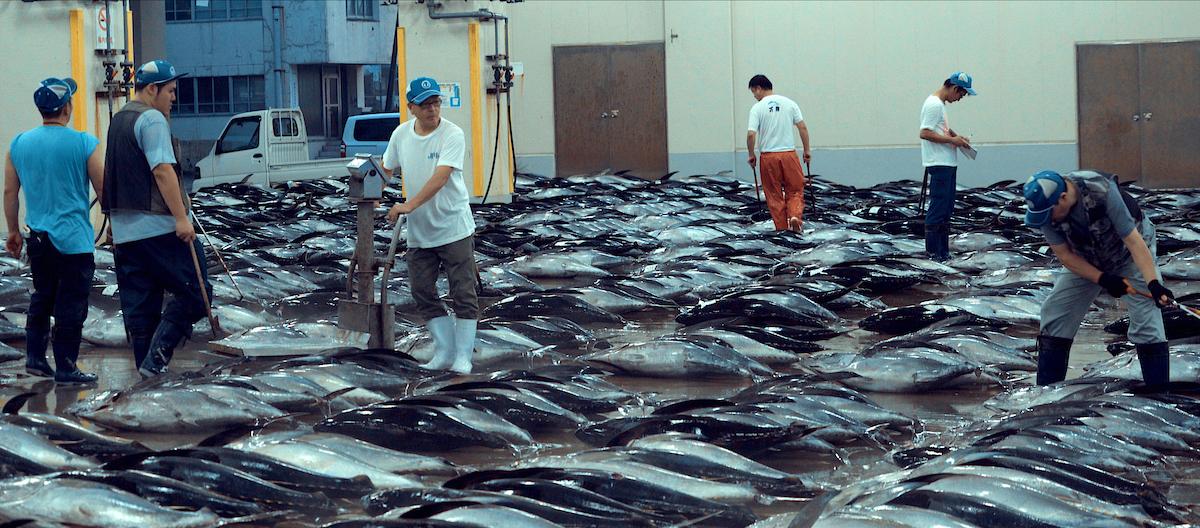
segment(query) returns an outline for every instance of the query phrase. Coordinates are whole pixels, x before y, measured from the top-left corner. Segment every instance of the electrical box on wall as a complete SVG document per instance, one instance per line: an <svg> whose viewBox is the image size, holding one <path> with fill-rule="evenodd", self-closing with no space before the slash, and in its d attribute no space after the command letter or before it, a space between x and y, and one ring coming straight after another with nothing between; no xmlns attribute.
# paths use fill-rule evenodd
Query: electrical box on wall
<svg viewBox="0 0 1200 528"><path fill-rule="evenodd" d="M508 3L476 0L456 1L425 0L424 2L401 3L396 34L398 86L405 87L412 78L427 76L436 79L444 96L441 116L462 128L466 137L466 153L463 172L469 193L475 203L509 202L514 192L512 138L509 95L514 75L508 48ZM407 119L407 109L401 107L402 119Z"/></svg>

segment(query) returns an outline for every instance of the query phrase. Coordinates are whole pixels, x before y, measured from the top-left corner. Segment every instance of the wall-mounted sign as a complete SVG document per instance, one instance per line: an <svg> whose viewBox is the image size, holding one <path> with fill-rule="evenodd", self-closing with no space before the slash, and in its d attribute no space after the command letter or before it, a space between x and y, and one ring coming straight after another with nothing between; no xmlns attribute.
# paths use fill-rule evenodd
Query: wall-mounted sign
<svg viewBox="0 0 1200 528"><path fill-rule="evenodd" d="M102 4L97 6L94 11L95 31L95 49L99 50L114 49L123 49L123 39L121 33L123 25L119 23L114 24L114 21L110 19L108 9L106 5ZM117 14L121 14L118 9Z"/></svg>
<svg viewBox="0 0 1200 528"><path fill-rule="evenodd" d="M452 83L439 83L439 89L445 97L443 104L444 106L452 108L457 108L461 107L460 83L454 82Z"/></svg>

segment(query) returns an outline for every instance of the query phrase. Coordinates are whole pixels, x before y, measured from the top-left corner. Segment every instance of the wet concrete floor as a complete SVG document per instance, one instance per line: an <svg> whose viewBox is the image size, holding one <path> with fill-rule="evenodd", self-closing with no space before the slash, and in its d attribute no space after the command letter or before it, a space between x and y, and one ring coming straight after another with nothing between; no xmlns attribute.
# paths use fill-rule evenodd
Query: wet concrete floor
<svg viewBox="0 0 1200 528"><path fill-rule="evenodd" d="M92 348L81 352L80 367L100 375L98 386L83 389L58 387L47 381L26 376L20 361L0 366L0 398L6 400L13 395L32 390L41 394L28 402L28 410L62 414L71 403L87 397L96 391L119 390L130 386L140 379L128 349ZM864 477L896 469L878 446L862 445L847 449L841 461L832 456L795 452L772 454L759 461L786 471L796 472L829 489L837 489ZM920 419L924 426L922 435L935 434L953 426L988 415L980 405L1000 389L961 391L940 391L922 394L867 394L884 407ZM686 380L643 378L616 375L608 378L620 386L652 396L661 401L691 398L718 398L731 395L751 383L746 379L692 379ZM1103 333L1102 325L1120 316L1123 312L1110 302L1103 311L1092 311L1081 330L1072 351L1070 377L1081 375L1083 366L1109 357L1104 345L1121 337ZM623 329L594 329L597 336L618 343L642 341L674 331L679 325L673 321L673 313L657 310L630 315L630 325ZM838 313L853 330L822 343L829 351L852 351L888 336L857 329L853 324L871 313L862 309ZM468 467L497 467L529 455L479 448L436 454ZM226 357L209 351L200 335L177 352L171 366L172 370L192 370ZM554 454L589 449L570 430L549 435L538 435L539 447L536 454ZM141 441L150 447L160 449L183 446L197 441L205 435L142 434L106 431L111 434ZM945 288L938 286L928 290L914 289L882 299L891 306L901 306L937 297ZM807 501L781 501L773 504L756 506L755 511L761 516L802 509ZM541 358L491 366L487 370L525 367L547 361ZM1032 338L1037 328L1013 328L1010 334ZM633 408L626 412L636 415L653 410ZM19 342L12 345L23 350Z"/></svg>

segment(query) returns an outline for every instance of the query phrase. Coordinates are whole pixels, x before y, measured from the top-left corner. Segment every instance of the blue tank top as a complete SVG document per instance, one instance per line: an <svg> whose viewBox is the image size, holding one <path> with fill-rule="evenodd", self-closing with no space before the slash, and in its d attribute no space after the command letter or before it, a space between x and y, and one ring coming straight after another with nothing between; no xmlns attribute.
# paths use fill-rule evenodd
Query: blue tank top
<svg viewBox="0 0 1200 528"><path fill-rule="evenodd" d="M97 137L85 132L79 132L63 126L41 126L18 135L10 144L10 154L25 196L25 223L31 229L48 233L50 239L61 254L76 254L91 253L94 247L93 230L88 214L90 196L86 162L99 144Z"/></svg>

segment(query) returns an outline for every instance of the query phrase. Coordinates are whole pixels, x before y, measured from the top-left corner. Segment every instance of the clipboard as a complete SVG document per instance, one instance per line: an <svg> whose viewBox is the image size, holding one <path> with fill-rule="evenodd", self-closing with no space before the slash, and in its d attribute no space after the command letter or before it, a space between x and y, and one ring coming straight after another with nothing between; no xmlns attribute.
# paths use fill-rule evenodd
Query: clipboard
<svg viewBox="0 0 1200 528"><path fill-rule="evenodd" d="M972 160L976 159L978 152L977 150L970 146L966 147L962 147L958 147L960 152L967 157Z"/></svg>

